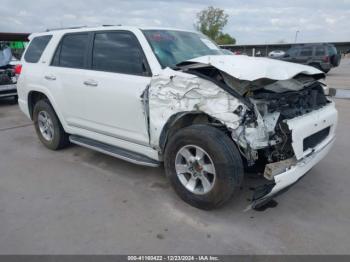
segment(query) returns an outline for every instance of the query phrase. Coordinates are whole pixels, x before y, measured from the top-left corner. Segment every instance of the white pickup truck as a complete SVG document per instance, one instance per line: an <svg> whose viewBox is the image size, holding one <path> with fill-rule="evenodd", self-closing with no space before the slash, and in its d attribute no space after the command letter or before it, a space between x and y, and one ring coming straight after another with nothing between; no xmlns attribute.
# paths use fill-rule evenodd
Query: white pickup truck
<svg viewBox="0 0 350 262"><path fill-rule="evenodd" d="M18 81L19 107L33 122L40 141L49 148L55 150L65 147L70 142L138 164L148 166L164 165L167 176L175 190L182 199L193 206L204 209L216 208L229 200L240 187L243 180L246 168L261 170L266 183L255 191L252 203L253 208L263 205L267 201L296 182L325 156L334 142L337 122L337 111L333 102L325 96L323 84L317 80L324 78L324 73L312 67L264 58L257 58L224 54L218 46L202 34L186 30L110 26L106 27L65 29L33 34L21 62L23 67Z"/></svg>

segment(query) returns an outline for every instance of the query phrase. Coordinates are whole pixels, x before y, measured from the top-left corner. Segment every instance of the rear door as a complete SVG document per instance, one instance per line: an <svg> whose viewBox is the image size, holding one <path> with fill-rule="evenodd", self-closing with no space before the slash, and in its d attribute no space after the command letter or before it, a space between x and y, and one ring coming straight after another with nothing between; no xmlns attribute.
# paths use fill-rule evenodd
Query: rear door
<svg viewBox="0 0 350 262"><path fill-rule="evenodd" d="M308 64L311 60L313 56L313 47L311 46L303 46L305 47L301 47L299 54L297 57L295 62L302 64Z"/></svg>
<svg viewBox="0 0 350 262"><path fill-rule="evenodd" d="M141 96L151 80L151 73L142 49L136 36L131 31L98 31L94 33L90 48L89 61L89 69L80 81L83 85L81 92L84 93L84 111L80 113L81 118L84 119L83 128L116 138L144 145L149 145L149 140L145 115Z"/></svg>
<svg viewBox="0 0 350 262"><path fill-rule="evenodd" d="M69 126L75 126L85 121L83 113L84 111L84 100L85 98L83 81L86 77L87 58L88 52L89 40L91 37L91 33L86 32L82 33L70 33L63 36L56 50L50 65L44 75L44 79L50 87L51 92L55 98L61 113Z"/></svg>

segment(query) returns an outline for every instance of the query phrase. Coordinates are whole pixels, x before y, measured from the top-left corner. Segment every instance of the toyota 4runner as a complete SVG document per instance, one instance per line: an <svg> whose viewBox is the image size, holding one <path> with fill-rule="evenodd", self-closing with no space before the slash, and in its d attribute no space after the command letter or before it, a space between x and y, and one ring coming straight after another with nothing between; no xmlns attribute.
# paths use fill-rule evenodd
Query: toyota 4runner
<svg viewBox="0 0 350 262"><path fill-rule="evenodd" d="M313 67L264 58L226 55L208 38L196 32L169 29L111 26L107 27L66 29L33 34L22 59L22 69L18 82L19 107L33 121L37 135L45 146L53 150L60 149L72 143L105 153L139 165L152 166L164 165L166 174L175 190L184 201L198 208L209 209L217 207L228 201L240 187L244 178L245 169L262 170L261 176L265 179L265 183L254 190L251 207L256 208L295 183L325 156L334 142L337 122L337 111L333 102L325 96L323 84L319 80L325 77L324 73Z"/></svg>

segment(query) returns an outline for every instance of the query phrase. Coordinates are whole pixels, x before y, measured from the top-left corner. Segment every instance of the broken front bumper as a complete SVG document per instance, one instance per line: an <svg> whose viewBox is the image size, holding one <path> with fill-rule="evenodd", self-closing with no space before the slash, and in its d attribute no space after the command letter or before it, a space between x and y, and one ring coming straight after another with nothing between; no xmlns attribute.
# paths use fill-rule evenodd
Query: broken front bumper
<svg viewBox="0 0 350 262"><path fill-rule="evenodd" d="M274 177L274 181L270 184L265 185L259 190L258 190L253 198L253 201L251 207L256 208L263 205L269 201L274 197L280 193L283 192L298 181L315 165L326 156L329 151L334 143L335 139L334 138L328 142L328 144L318 151L315 152L309 156L298 162L288 170Z"/></svg>
<svg viewBox="0 0 350 262"><path fill-rule="evenodd" d="M291 186L297 182L314 166L327 155L335 140L335 130L337 123L337 112L333 103L321 109L298 118L286 122L292 131L293 137L293 149L295 153L295 158L284 162L288 162L288 166L283 167L283 170L269 177L267 173L271 175L271 170L269 170L265 169L265 178L269 179L269 183L255 189L251 208L257 208L263 205L269 201L275 196L287 190ZM314 135L324 131L327 130L328 134L321 142L311 148L306 148L308 139ZM275 165L275 171L282 167L277 165L277 169ZM285 164L282 160L281 165Z"/></svg>

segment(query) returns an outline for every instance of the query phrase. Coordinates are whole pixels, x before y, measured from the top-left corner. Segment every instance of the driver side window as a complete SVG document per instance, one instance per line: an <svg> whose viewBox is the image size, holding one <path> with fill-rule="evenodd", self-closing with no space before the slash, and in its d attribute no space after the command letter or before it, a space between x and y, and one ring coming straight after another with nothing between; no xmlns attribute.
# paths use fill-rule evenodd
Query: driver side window
<svg viewBox="0 0 350 262"><path fill-rule="evenodd" d="M145 76L149 76L150 72L146 63L146 59L136 37L131 33L124 31L114 32L96 32L94 39L92 57L92 69L94 70L118 73Z"/></svg>

